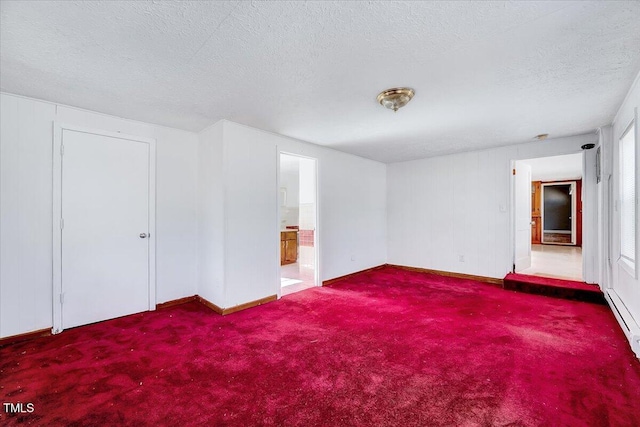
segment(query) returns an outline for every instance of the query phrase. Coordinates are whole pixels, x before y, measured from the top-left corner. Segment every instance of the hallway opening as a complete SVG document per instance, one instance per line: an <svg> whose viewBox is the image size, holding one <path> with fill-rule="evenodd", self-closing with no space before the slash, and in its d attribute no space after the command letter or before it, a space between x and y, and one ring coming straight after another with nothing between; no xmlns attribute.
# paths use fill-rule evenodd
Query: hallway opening
<svg viewBox="0 0 640 427"><path fill-rule="evenodd" d="M283 296L313 287L317 285L317 238L316 234L317 198L316 159L284 153L280 153L280 186L279 190L280 228L280 295Z"/></svg>
<svg viewBox="0 0 640 427"><path fill-rule="evenodd" d="M514 272L529 275L579 281L584 281L583 268L582 243L583 239L582 214L583 208L582 203L583 153L528 159L515 162L517 166L528 172L525 184L515 186L515 196L518 212L524 213L517 224L520 224L519 233L515 243L516 257ZM530 239L525 229L525 226L530 228ZM522 175L515 178L522 180Z"/></svg>

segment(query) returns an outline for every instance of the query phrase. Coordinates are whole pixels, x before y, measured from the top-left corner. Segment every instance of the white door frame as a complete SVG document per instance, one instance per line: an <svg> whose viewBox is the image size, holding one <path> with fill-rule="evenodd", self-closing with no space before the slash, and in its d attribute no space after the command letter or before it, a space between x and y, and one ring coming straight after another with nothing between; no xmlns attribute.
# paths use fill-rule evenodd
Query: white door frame
<svg viewBox="0 0 640 427"><path fill-rule="evenodd" d="M145 143L149 145L149 186L148 190L149 234L148 299L148 310L155 310L156 302L156 177L156 139L129 135L116 132L111 132L54 122L53 155L53 189L52 194L53 198L52 221L53 260L52 269L53 276L52 287L52 307L53 311L52 328L52 333L56 334L62 331L62 303L61 299L62 289L62 230L61 223L62 201L62 172L63 162L62 139L63 131L66 130L127 140L137 143Z"/></svg>
<svg viewBox="0 0 640 427"><path fill-rule="evenodd" d="M277 158L276 162L277 168L276 192L277 202L277 238L273 240L277 241L277 272L276 295L279 300L282 295L281 288L280 252L281 248L280 243L280 223L281 217L280 194L280 173L281 175L280 160L281 154L288 155L315 161L315 220L314 243L314 260L315 264L314 277L314 286L322 286L320 271L320 239L319 235L320 223L320 201L319 192L320 188L319 179L319 171L320 163L318 158L307 156L292 152L280 150L276 147Z"/></svg>

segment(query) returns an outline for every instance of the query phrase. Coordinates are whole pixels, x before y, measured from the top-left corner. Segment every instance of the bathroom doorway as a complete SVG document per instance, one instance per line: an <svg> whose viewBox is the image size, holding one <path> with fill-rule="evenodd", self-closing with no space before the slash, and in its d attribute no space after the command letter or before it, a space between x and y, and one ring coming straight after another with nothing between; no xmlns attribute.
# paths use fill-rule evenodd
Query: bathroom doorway
<svg viewBox="0 0 640 427"><path fill-rule="evenodd" d="M284 296L316 286L318 282L317 267L318 252L317 237L317 163L316 159L285 153L280 153L279 188L280 254L280 295Z"/></svg>

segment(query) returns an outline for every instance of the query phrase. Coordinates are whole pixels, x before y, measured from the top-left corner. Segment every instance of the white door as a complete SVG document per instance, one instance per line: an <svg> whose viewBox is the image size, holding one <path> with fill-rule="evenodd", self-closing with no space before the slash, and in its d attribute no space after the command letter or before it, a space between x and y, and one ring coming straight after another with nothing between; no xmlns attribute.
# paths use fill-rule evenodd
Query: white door
<svg viewBox="0 0 640 427"><path fill-rule="evenodd" d="M515 216L515 271L520 271L531 267L531 166L521 161L515 161L515 168L514 184Z"/></svg>
<svg viewBox="0 0 640 427"><path fill-rule="evenodd" d="M149 306L149 230L149 192L150 144L127 139L66 129L62 129L61 184L61 216L63 220L61 235L61 325L63 329L147 310Z"/></svg>

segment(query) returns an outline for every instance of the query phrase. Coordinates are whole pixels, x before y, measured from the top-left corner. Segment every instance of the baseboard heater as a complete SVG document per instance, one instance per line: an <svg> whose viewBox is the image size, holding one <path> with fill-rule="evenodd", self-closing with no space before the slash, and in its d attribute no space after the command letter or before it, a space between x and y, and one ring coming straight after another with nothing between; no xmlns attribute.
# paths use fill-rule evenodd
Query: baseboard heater
<svg viewBox="0 0 640 427"><path fill-rule="evenodd" d="M632 350L639 359L640 357L640 328L629 312L626 307L617 295L613 289L606 289L604 294L606 299L612 310L612 311L625 335L629 341Z"/></svg>

